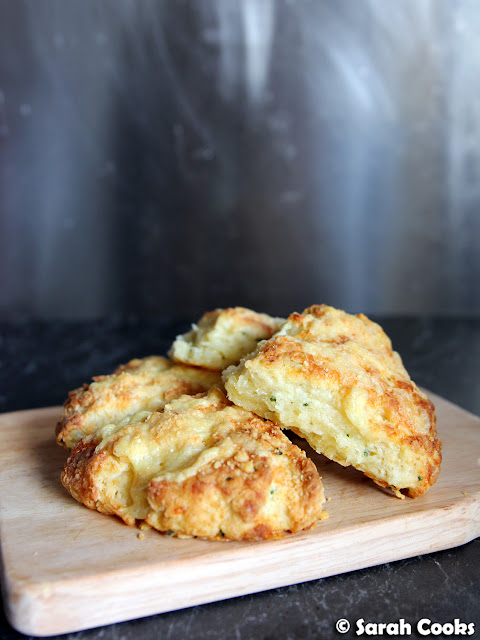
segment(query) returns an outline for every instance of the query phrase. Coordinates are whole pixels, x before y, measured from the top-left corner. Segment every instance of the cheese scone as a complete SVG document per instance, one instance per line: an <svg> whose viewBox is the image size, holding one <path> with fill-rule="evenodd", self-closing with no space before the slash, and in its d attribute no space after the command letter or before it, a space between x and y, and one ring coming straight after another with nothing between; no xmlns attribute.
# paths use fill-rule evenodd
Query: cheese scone
<svg viewBox="0 0 480 640"><path fill-rule="evenodd" d="M268 341L259 344L256 351L248 356L237 366L230 367L223 374L228 396L234 403L273 421L305 438L314 449L344 466L352 465L382 486L391 488L398 497L418 497L425 493L438 477L441 460L441 444L436 435L436 419L434 406L409 377L398 354L392 350L391 341L379 326L362 314L354 316L325 305L311 306L301 314L293 313L278 334Z"/></svg>
<svg viewBox="0 0 480 640"><path fill-rule="evenodd" d="M120 425L108 425L82 440L71 452L64 469L61 481L75 499L92 509L119 516L128 525L143 522L170 535L195 536L211 539L251 540L273 538L282 534L310 528L319 519L325 518L323 489L316 467L296 445L292 444L276 425L232 404L219 388L194 397L184 395L168 404L162 412L141 412L127 419Z"/></svg>
<svg viewBox="0 0 480 640"><path fill-rule="evenodd" d="M195 367L180 365L160 356L151 356L143 359L135 359L117 368L113 374L94 377L92 383L71 391L65 404L62 416L56 427L57 441L68 449L72 448L80 439L94 432L99 428L110 423L117 423L129 416L142 410L153 411L162 409L166 403L183 394L196 394L207 390L214 385L222 386L221 378L218 373Z"/></svg>
<svg viewBox="0 0 480 640"><path fill-rule="evenodd" d="M220 371L230 365L239 363L240 359L255 349L259 341L270 338L284 324L285 320L280 318L276 318L241 307L219 309L205 313L197 324L192 325L191 331L176 338L169 352L169 356L176 361Z"/></svg>

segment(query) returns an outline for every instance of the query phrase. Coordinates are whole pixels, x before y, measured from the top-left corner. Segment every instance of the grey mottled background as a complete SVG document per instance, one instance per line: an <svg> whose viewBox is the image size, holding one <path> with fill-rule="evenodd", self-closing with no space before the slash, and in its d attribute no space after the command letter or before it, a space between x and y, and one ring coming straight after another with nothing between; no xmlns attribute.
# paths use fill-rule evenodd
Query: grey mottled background
<svg viewBox="0 0 480 640"><path fill-rule="evenodd" d="M477 0L361 0L242 0L167 1L3 0L0 4L0 317L81 318L121 314L194 316L211 307L240 304L280 315L319 301L366 313L480 314L480 6Z"/></svg>

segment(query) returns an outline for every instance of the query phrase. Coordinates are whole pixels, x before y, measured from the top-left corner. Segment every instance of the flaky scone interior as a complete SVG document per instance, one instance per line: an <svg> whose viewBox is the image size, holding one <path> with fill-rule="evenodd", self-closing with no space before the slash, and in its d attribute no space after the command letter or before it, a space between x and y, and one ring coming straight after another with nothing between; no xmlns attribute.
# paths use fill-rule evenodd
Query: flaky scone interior
<svg viewBox="0 0 480 640"><path fill-rule="evenodd" d="M170 357L176 361L220 371L230 365L238 363L241 358L255 349L259 341L269 338L283 325L285 320L281 318L276 318L241 307L218 309L205 313L197 323L193 325L190 331L176 338L169 352Z"/></svg>
<svg viewBox="0 0 480 640"><path fill-rule="evenodd" d="M423 495L433 484L439 474L441 459L441 444L437 437L435 411L431 402L409 377L398 354L392 350L391 342L380 326L361 314L355 316L325 305L308 307L302 314L294 313L274 337L259 344L255 352L246 357L239 365L228 368L223 375L228 396L234 403L292 430L306 439L315 450L344 466L351 465L365 473L379 485L391 488L398 497Z"/></svg>
<svg viewBox="0 0 480 640"><path fill-rule="evenodd" d="M251 540L275 538L287 532L294 532L310 528L319 520L326 518L323 488L316 467L296 445L292 444L277 426L244 409L234 406L220 389L214 387L210 391L195 397L183 396L169 403L162 412L142 412L127 419L119 425L107 425L77 444L70 454L62 476L62 483L74 498L88 507L106 514L115 514L131 525L142 522L171 535L194 536L211 539Z"/></svg>

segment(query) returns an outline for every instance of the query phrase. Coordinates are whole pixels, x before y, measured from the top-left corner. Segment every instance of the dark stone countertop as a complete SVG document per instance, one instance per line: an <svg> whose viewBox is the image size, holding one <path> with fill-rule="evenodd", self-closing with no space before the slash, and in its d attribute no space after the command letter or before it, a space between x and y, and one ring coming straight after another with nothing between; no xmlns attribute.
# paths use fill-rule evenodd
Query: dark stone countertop
<svg viewBox="0 0 480 640"><path fill-rule="evenodd" d="M415 624L422 617L443 623L458 618L462 621L475 623L475 638L480 634L480 538L461 547L301 584L73 634L75 640L183 639L288 640L312 640L343 637L335 630L336 619L347 618L353 623L360 617L368 621L387 622L403 618L413 625L412 637L421 637L415 630ZM188 327L188 322L173 322L167 319L149 322L132 319L113 319L93 322L40 322L22 321L0 324L0 408L2 412L61 404L68 390L90 379L92 375L109 372L117 365L133 357L165 353L174 336ZM381 318L376 318L390 335L410 374L417 383L475 413L480 415L480 318ZM22 637L1 616L0 625L0 640L11 640ZM353 627L344 638L356 638Z"/></svg>

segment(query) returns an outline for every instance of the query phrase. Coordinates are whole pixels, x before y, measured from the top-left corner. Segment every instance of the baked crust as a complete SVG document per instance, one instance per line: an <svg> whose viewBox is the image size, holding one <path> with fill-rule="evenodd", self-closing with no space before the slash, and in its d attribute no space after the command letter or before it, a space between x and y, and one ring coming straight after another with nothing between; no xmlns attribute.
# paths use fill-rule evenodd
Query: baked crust
<svg viewBox="0 0 480 640"><path fill-rule="evenodd" d="M434 405L409 377L398 354L393 351L391 342L380 326L361 314L354 316L325 305L316 305L306 309L302 314L293 313L279 332L272 339L260 344L255 352L246 358L236 367L231 367L224 372L225 387L230 399L237 404L275 422L305 438L315 450L345 466L354 465L381 486L390 487L399 498L406 492L411 497L422 496L437 479L441 462L441 444L436 435L436 419Z"/></svg>
<svg viewBox="0 0 480 640"><path fill-rule="evenodd" d="M177 336L169 352L170 357L176 361L220 371L230 365L238 363L242 357L254 350L260 340L268 339L284 324L285 320L281 318L276 318L241 307L218 309L205 313L197 324L193 325L191 331L185 334Z"/></svg>
<svg viewBox="0 0 480 640"><path fill-rule="evenodd" d="M117 515L130 525L142 522L171 535L194 536L211 539L254 540L275 538L286 532L294 532L312 527L318 519L325 519L323 488L314 463L273 424L241 408L234 406L217 387L195 397L183 396L168 404L162 412L142 412L126 420L121 425L105 427L78 443L68 457L61 481L76 500L103 513Z"/></svg>
<svg viewBox="0 0 480 640"><path fill-rule="evenodd" d="M180 365L160 356L150 356L143 359L133 359L129 363L119 366L112 375L95 376L92 382L70 392L65 404L62 416L56 427L57 442L70 450L81 439L107 424L120 422L128 416L143 410L154 411L162 409L166 403L183 394L194 394L207 390L213 385L222 385L220 374L195 367Z"/></svg>

